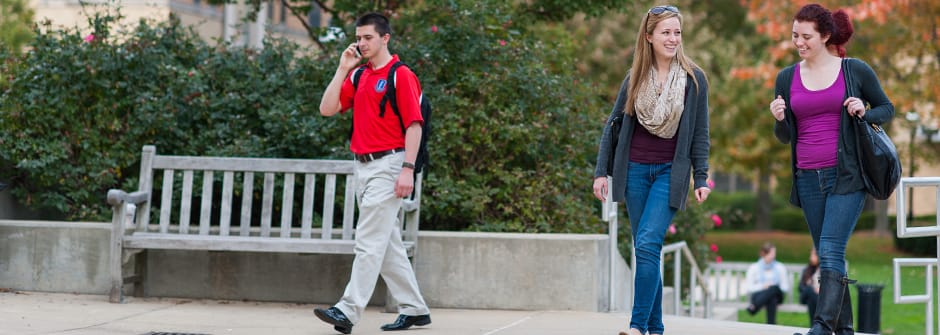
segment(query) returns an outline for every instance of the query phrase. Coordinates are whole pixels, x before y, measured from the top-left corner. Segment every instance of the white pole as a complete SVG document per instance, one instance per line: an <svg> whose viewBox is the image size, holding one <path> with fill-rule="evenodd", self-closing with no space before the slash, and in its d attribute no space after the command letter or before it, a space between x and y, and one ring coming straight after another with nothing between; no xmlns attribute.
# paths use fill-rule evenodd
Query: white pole
<svg viewBox="0 0 940 335"><path fill-rule="evenodd" d="M240 23L240 17L243 13L241 9L244 3L240 2L233 4L225 4L223 7L223 27L222 35L224 41L231 44L233 46L243 46L244 42L241 37L241 33L239 29Z"/></svg>
<svg viewBox="0 0 940 335"><path fill-rule="evenodd" d="M267 2L261 2L259 8L256 18L249 27L249 39L248 46L259 50L263 48L263 39L265 35L265 27L267 23L268 11L268 6Z"/></svg>

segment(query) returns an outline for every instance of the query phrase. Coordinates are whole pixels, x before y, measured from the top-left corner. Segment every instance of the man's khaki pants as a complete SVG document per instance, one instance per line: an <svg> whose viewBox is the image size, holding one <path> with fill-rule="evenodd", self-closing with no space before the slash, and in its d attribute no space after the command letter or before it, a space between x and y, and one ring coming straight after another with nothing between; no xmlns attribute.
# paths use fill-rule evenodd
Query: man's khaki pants
<svg viewBox="0 0 940 335"><path fill-rule="evenodd" d="M398 215L403 200L394 194L395 183L401 171L405 153L395 153L367 163L356 162L357 199L359 204L359 220L357 224L355 239L355 256L349 281L342 298L335 306L342 311L353 324L358 323L365 308L372 295L380 273L383 278L393 299L398 303L399 313L407 315L420 315L429 314L429 309L420 293L414 272L402 242L401 227Z"/></svg>

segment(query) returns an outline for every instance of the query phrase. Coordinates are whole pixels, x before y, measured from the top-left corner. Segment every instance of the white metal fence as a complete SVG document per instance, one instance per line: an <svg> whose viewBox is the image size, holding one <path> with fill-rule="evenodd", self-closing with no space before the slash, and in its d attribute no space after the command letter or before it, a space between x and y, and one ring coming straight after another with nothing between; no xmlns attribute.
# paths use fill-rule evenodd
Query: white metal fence
<svg viewBox="0 0 940 335"><path fill-rule="evenodd" d="M940 260L940 177L906 177L901 179L895 194L896 199L897 233L898 238L927 237L936 237L939 252L935 258L895 258L893 264L894 296L894 302L898 304L926 303L926 318L925 322L926 334L931 335L938 334L933 330L934 320L934 292L933 288L935 273L938 269L938 260ZM907 214L907 189L916 187L933 187L936 192L937 221L935 225L927 226L909 226ZM904 267L923 267L926 273L924 294L908 295L903 295L902 288L901 274ZM940 292L940 281L937 286Z"/></svg>

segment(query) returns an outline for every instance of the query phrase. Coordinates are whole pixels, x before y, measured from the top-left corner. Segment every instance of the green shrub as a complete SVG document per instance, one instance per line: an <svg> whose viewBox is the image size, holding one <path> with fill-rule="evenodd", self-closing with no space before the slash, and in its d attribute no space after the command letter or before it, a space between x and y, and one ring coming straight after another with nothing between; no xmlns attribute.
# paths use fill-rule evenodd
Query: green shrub
<svg viewBox="0 0 940 335"><path fill-rule="evenodd" d="M704 239L706 233L711 230L716 226L715 212L709 210L704 204L700 204L692 197L689 198L686 210L677 212L674 218L674 228L671 228L667 233L665 241L666 244L682 241L686 242L696 259L696 263L702 267L709 261L713 261L718 254L713 250L711 245L707 244Z"/></svg>
<svg viewBox="0 0 940 335"><path fill-rule="evenodd" d="M863 211L860 216L856 224L855 231L868 230L873 230L875 226L875 222L877 214L871 211Z"/></svg>
<svg viewBox="0 0 940 335"><path fill-rule="evenodd" d="M757 199L755 194L751 192L735 192L731 193L719 192L713 192L703 206L708 209L719 215L722 220L722 225L717 229L730 230L750 230L754 228L755 223Z"/></svg>
<svg viewBox="0 0 940 335"><path fill-rule="evenodd" d="M433 222L446 222L448 228L493 231L534 232L603 232L597 209L598 202L590 192L596 145L606 114L589 86L579 82L575 68L578 45L568 32L545 24L529 23L514 13L513 2L493 1L430 1L402 13L396 24L407 38L392 44L404 60L414 65L428 96L435 106L435 136L429 145L432 159L428 181L430 188L427 216Z"/></svg>
<svg viewBox="0 0 940 335"><path fill-rule="evenodd" d="M803 213L801 209L791 206L784 208L776 209L771 212L771 227L776 230L795 232L804 232L808 231L807 225Z"/></svg>

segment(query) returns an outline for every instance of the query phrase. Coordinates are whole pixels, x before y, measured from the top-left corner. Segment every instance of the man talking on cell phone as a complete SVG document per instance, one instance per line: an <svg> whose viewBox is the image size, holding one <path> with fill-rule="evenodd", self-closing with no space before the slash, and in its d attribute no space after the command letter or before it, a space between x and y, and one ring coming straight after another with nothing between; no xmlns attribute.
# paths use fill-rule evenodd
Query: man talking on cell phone
<svg viewBox="0 0 940 335"><path fill-rule="evenodd" d="M353 121L350 149L356 157L355 169L356 193L359 212L355 238L355 256L349 281L340 301L328 309L315 309L315 315L341 333L350 334L372 295L379 275L383 277L393 298L398 304L399 315L395 322L381 326L381 330L400 330L431 324L429 310L419 290L415 275L402 241L398 214L402 204L402 198L411 194L414 187L414 168L422 133L423 120L420 109L421 87L416 75L406 66L395 66L394 83L388 83L390 69L399 62L398 56L390 53L388 46L391 36L390 22L386 17L376 13L368 13L357 19L356 26L356 43L351 44L342 52L336 73L323 94L319 113L329 117L352 109ZM389 84L393 85L399 115L393 112L392 104L381 104ZM368 62L359 70L359 64L363 58Z"/></svg>

